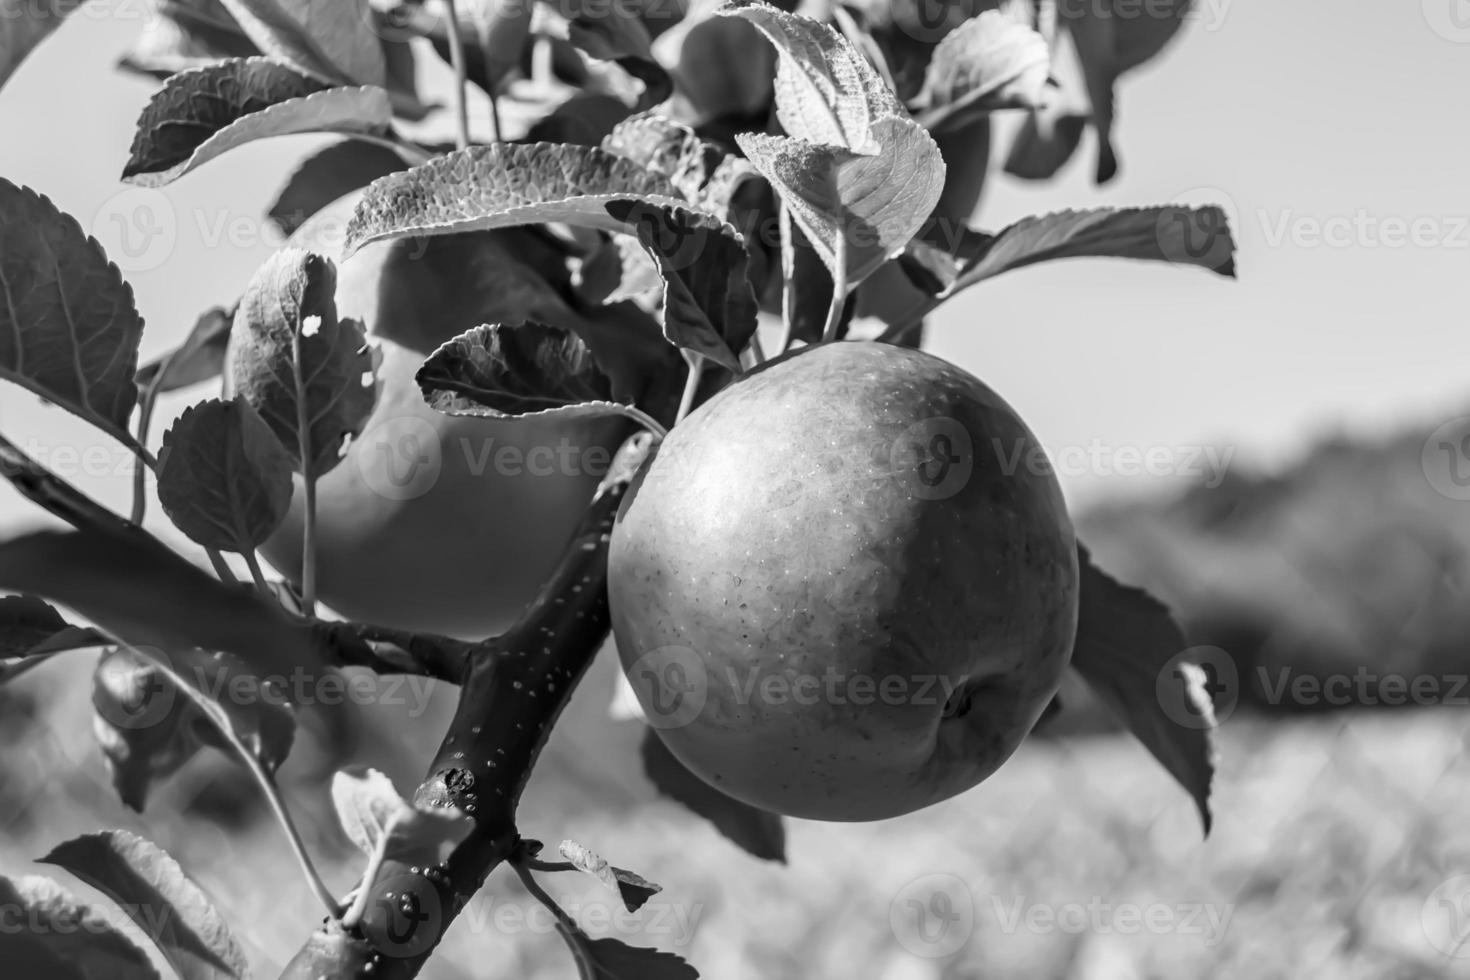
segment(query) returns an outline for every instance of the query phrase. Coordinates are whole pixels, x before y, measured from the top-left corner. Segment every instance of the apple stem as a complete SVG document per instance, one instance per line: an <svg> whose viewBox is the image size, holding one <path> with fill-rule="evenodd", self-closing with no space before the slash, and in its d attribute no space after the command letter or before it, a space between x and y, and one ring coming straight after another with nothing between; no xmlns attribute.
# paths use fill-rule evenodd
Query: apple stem
<svg viewBox="0 0 1470 980"><path fill-rule="evenodd" d="M688 371L680 403L675 418L675 424L684 419L693 408L704 370L705 360L699 353L684 349L683 354L688 367Z"/></svg>
<svg viewBox="0 0 1470 980"><path fill-rule="evenodd" d="M293 379L295 387L299 455L304 484L304 501L302 531L301 592L303 613L309 617L315 614L315 564L316 485L306 385L302 365L302 327L298 323L293 331Z"/></svg>
<svg viewBox="0 0 1470 980"><path fill-rule="evenodd" d="M834 252L833 292L822 336L822 343L833 342L837 339L849 290L847 264L847 237L845 229L841 229L834 242Z"/></svg>
<svg viewBox="0 0 1470 980"><path fill-rule="evenodd" d="M795 312L795 246L791 212L784 198L779 204L779 232L781 240L781 257L783 280L782 305L782 332L775 350L778 355L789 350L793 339Z"/></svg>
<svg viewBox="0 0 1470 980"><path fill-rule="evenodd" d="M469 145L467 75L465 65L460 25L456 10L455 0L444 0L447 11L447 22L446 26L451 57L451 65L455 76L454 105L456 116L456 144L458 149L465 150Z"/></svg>

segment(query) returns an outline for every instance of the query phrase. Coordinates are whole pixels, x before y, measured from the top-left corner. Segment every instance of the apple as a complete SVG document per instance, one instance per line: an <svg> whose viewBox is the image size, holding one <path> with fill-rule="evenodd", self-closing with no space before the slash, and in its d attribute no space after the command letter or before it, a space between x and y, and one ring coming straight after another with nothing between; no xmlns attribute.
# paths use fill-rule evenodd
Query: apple
<svg viewBox="0 0 1470 980"><path fill-rule="evenodd" d="M944 800L981 782L1012 754L1054 695L1072 649L1078 613L1078 571L1074 535L1060 489L1036 439L1012 408L977 378L935 356L894 345L853 341L802 348L760 366L718 393L674 428L630 488L610 541L610 610L619 658L649 722L677 758L712 786L755 807L802 818L849 821L889 818Z"/></svg>
<svg viewBox="0 0 1470 980"><path fill-rule="evenodd" d="M289 243L336 259L338 316L360 319L381 351L377 404L361 437L350 445L343 461L317 482L316 566L319 599L348 618L401 628L479 637L501 632L514 621L551 573L620 441L632 428L624 420L544 418L496 420L444 416L428 408L413 377L427 355L455 335L483 323L541 321L576 329L620 385L637 386L655 357L679 358L651 319L627 306L583 312L567 300L566 257L544 233L519 228L371 244L344 260L340 255L341 232L360 194L351 194L333 203L297 230ZM260 548L267 560L295 583L300 582L303 505L300 479L287 520Z"/></svg>

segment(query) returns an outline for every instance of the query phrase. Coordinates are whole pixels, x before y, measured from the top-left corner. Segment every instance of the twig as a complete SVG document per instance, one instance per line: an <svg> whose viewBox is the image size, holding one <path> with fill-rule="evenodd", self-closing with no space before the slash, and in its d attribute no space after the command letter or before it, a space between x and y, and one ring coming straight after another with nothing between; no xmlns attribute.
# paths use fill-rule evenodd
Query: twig
<svg viewBox="0 0 1470 980"><path fill-rule="evenodd" d="M457 125L456 140L458 149L463 150L469 146L469 137L467 76L460 25L456 9L455 0L444 0L448 16L446 25L451 57L451 63L455 78L454 101Z"/></svg>
<svg viewBox="0 0 1470 980"><path fill-rule="evenodd" d="M307 396L302 360L302 326L297 324L292 334L293 356L293 378L295 389L299 455L304 484L301 574L302 607L305 614L312 615L315 609L315 543L316 491L313 452Z"/></svg>

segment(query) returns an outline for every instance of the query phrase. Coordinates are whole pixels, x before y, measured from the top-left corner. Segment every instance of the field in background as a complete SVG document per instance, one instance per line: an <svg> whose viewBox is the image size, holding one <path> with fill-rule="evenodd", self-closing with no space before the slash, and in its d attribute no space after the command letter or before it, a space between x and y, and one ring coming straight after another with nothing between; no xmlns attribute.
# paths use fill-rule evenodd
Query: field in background
<svg viewBox="0 0 1470 980"><path fill-rule="evenodd" d="M1469 910L1470 832L1462 811L1470 790L1470 717L1452 710L1322 716L1269 723L1238 716L1225 726L1215 834L1204 843L1188 800L1132 740L1116 735L1031 740L999 774L970 794L910 817L866 826L791 822L788 868L755 862L673 804L656 800L634 762L635 724L603 725L593 689L555 741L528 793L522 830L550 844L571 837L666 886L631 926L593 882L552 875L547 883L591 932L682 953L710 980L847 980L1225 978L1470 977L1470 947L1457 957L1458 916ZM248 820L231 827L252 791L223 779L220 764L198 760L159 795L144 821L117 804L86 725L86 684L68 683L65 664L52 663L22 682L39 700L28 717L24 701L6 704L0 734L8 742L0 868L11 874L47 871L29 861L70 835L104 827L130 827L165 845L215 895L242 937L259 978L271 978L321 916L270 822ZM501 872L468 910L425 976L442 980L571 978L575 967L512 876ZM325 855L328 881L345 892L357 866L330 813L325 781L307 751L288 764L287 780L313 852ZM399 745L395 769L405 789L431 752L442 696ZM606 664L592 687L607 687Z"/></svg>

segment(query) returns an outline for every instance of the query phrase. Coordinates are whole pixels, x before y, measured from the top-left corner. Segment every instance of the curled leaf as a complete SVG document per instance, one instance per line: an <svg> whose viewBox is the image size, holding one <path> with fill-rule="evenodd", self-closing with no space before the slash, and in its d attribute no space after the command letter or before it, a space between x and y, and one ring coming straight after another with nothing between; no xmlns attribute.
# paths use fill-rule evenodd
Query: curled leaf
<svg viewBox="0 0 1470 980"><path fill-rule="evenodd" d="M559 846L560 854L577 869L596 878L608 888L620 895L628 912L637 911L655 894L662 890L661 886L648 881L635 873L611 865L597 853L572 840L565 840Z"/></svg>
<svg viewBox="0 0 1470 980"><path fill-rule="evenodd" d="M257 139L288 134L323 132L385 134L392 114L386 90L375 87L331 87L267 58L253 57L220 62L172 75L148 103L138 119L129 158L122 175L125 180L148 187L165 185L229 150Z"/></svg>
<svg viewBox="0 0 1470 980"><path fill-rule="evenodd" d="M1007 108L1039 108L1044 104L1050 68L1050 48L1040 33L1001 10L987 10L950 33L938 45L926 73L925 86L920 98L925 110L917 120L933 133L962 126L974 115Z"/></svg>

